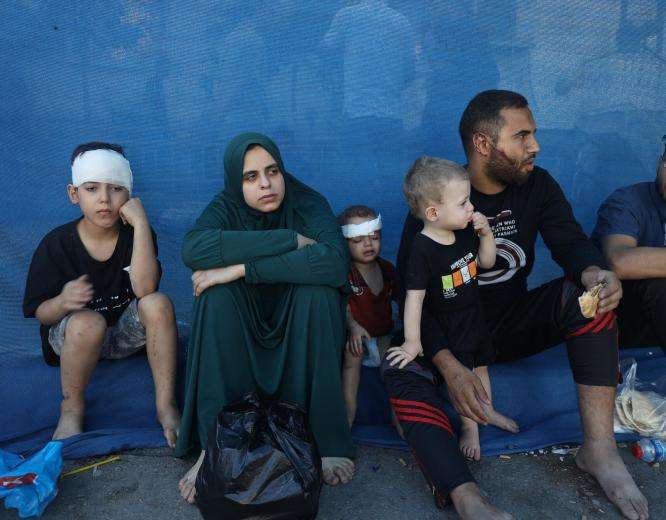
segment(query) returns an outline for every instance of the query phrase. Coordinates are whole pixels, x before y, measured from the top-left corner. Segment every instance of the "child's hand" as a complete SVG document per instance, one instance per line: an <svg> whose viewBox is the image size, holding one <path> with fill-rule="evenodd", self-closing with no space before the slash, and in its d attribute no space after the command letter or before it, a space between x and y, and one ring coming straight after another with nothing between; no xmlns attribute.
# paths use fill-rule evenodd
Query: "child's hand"
<svg viewBox="0 0 666 520"><path fill-rule="evenodd" d="M239 264L225 267L212 269L195 271L192 276L193 289L194 295L198 297L201 293L211 286L229 283L244 277L244 264Z"/></svg>
<svg viewBox="0 0 666 520"><path fill-rule="evenodd" d="M398 368L402 369L408 364L414 360L418 355L422 355L423 353L422 347L420 341L405 341L402 346L389 348L388 351L387 358L390 362L390 366L395 366L398 362L399 364Z"/></svg>
<svg viewBox="0 0 666 520"><path fill-rule="evenodd" d="M119 213L120 217L124 223L134 227L138 224L143 222L147 223L148 219L143 206L139 198L135 197L130 199L120 208Z"/></svg>
<svg viewBox="0 0 666 520"><path fill-rule="evenodd" d="M479 236L482 237L492 233L488 220L484 215L479 212L474 212L472 216L472 221L474 229Z"/></svg>
<svg viewBox="0 0 666 520"><path fill-rule="evenodd" d="M349 326L349 337L346 344L346 350L356 357L363 357L363 344L362 339L365 338L370 341L371 336L364 327L354 321Z"/></svg>
<svg viewBox="0 0 666 520"><path fill-rule="evenodd" d="M93 286L89 281L88 275L82 275L82 276L65 284L60 294L60 298L64 309L68 311L78 310L84 308L87 303L92 299L94 293Z"/></svg>
<svg viewBox="0 0 666 520"><path fill-rule="evenodd" d="M313 245L317 243L316 241L297 233L297 244L298 242L297 249L300 249L299 250L309 245Z"/></svg>

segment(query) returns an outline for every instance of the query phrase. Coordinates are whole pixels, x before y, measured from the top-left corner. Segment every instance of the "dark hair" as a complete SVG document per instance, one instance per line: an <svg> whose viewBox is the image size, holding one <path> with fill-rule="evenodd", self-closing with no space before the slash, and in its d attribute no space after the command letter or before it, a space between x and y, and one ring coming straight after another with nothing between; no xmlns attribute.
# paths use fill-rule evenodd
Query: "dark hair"
<svg viewBox="0 0 666 520"><path fill-rule="evenodd" d="M373 209L367 206L363 205L353 205L348 207L338 216L338 220L341 225L347 225L350 219L354 217L358 217L363 218L368 217L377 218L377 213Z"/></svg>
<svg viewBox="0 0 666 520"><path fill-rule="evenodd" d="M500 130L504 123L503 119L500 115L501 110L509 108L528 108L528 103L525 97L518 93L506 90L487 90L478 94L469 102L462 115L459 125L459 132L467 158L473 149L472 139L474 134L480 132L486 133L496 145Z"/></svg>
<svg viewBox="0 0 666 520"><path fill-rule="evenodd" d="M78 145L74 150L71 155L70 164L73 164L74 160L79 156L84 153L89 151L101 149L108 149L116 152L120 154L125 157L124 151L121 146L116 144L103 142L94 141Z"/></svg>
<svg viewBox="0 0 666 520"><path fill-rule="evenodd" d="M403 182L403 191L411 213L417 218L423 220L425 208L432 202L441 203L443 189L452 181L458 179L469 180L468 172L460 165L454 162L434 157L422 156L415 161L409 170Z"/></svg>

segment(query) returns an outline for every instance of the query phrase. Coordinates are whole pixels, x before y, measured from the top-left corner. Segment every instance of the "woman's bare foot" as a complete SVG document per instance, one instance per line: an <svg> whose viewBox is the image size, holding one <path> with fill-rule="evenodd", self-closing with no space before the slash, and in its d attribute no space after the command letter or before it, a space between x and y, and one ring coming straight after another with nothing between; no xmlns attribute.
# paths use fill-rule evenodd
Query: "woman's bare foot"
<svg viewBox="0 0 666 520"><path fill-rule="evenodd" d="M513 516L508 513L501 510L491 504L481 493L476 483L472 482L468 482L457 487L451 492L451 498L455 508L462 520L512 520Z"/></svg>
<svg viewBox="0 0 666 520"><path fill-rule="evenodd" d="M481 457L481 451L480 447L478 425L472 419L462 418L459 439L459 449L467 459L479 461Z"/></svg>
<svg viewBox="0 0 666 520"><path fill-rule="evenodd" d="M157 420L162 426L164 435L170 448L175 449L177 437L178 436L181 417L177 407L172 402L168 405L157 409Z"/></svg>
<svg viewBox="0 0 666 520"><path fill-rule="evenodd" d="M322 475L325 483L331 485L344 484L348 482L353 478L355 469L354 463L350 459L342 457L322 457Z"/></svg>
<svg viewBox="0 0 666 520"><path fill-rule="evenodd" d="M598 482L611 502L620 510L624 517L633 520L645 520L649 518L649 513L647 500L639 490L621 458L614 443L586 441L576 455L575 462L579 468L593 476Z"/></svg>
<svg viewBox="0 0 666 520"><path fill-rule="evenodd" d="M202 450L200 456L196 462L180 480L178 485L180 494L188 503L193 504L195 503L196 493L195 484L197 475L205 456L205 450Z"/></svg>

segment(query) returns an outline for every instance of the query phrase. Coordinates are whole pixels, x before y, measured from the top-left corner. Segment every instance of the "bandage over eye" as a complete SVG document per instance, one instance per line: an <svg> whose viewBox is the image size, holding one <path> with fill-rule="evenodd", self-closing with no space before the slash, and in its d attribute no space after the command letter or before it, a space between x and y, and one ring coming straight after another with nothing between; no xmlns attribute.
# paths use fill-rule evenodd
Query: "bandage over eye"
<svg viewBox="0 0 666 520"><path fill-rule="evenodd" d="M76 187L87 182L101 182L125 187L131 195L132 190L133 178L129 162L125 157L115 151L107 149L98 149L84 152L75 159L72 165L72 184Z"/></svg>
<svg viewBox="0 0 666 520"><path fill-rule="evenodd" d="M373 220L367 221L357 224L349 224L341 226L343 236L346 238L352 238L370 235L377 231L382 229L382 219L380 214Z"/></svg>

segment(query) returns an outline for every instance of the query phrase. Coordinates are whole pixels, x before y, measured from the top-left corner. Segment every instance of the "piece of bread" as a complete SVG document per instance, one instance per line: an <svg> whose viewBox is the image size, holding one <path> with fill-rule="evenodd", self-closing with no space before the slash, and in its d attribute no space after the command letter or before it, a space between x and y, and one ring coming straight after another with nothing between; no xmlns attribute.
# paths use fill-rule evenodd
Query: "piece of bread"
<svg viewBox="0 0 666 520"><path fill-rule="evenodd" d="M599 302L599 293L603 286L601 283L595 286L589 291L584 292L578 299L578 300L582 315L587 318L593 318L596 314Z"/></svg>

